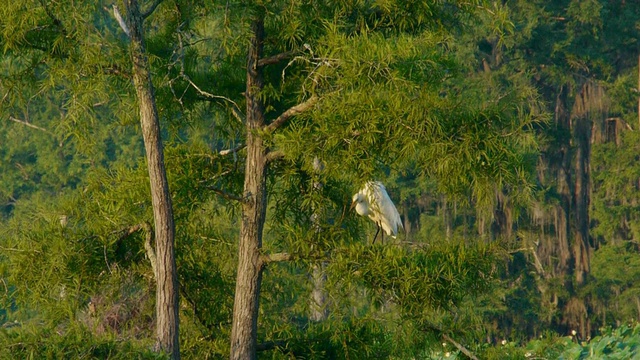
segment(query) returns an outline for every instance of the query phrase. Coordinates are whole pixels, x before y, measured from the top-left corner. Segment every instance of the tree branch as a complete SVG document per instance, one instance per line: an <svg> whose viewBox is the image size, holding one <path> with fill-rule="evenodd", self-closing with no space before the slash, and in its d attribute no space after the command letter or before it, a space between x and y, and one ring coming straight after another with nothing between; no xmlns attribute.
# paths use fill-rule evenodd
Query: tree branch
<svg viewBox="0 0 640 360"><path fill-rule="evenodd" d="M266 132L272 132L274 131L286 123L290 118L303 112L313 107L319 98L315 95L310 97L310 98L303 102L290 108L283 113L270 124L265 127Z"/></svg>
<svg viewBox="0 0 640 360"><path fill-rule="evenodd" d="M218 153L219 155L224 156L229 154L234 153L244 148L245 146L241 144L240 144L234 148L227 149L221 150Z"/></svg>
<svg viewBox="0 0 640 360"><path fill-rule="evenodd" d="M278 347L282 347L286 346L287 342L282 340L278 340L276 341L270 341L256 345L256 351L260 352L263 351L267 351L272 350Z"/></svg>
<svg viewBox="0 0 640 360"><path fill-rule="evenodd" d="M126 35L130 38L130 31L125 21L120 12L119 7L115 4L112 5L112 6L114 18L115 18L119 25Z"/></svg>
<svg viewBox="0 0 640 360"><path fill-rule="evenodd" d="M264 266L274 262L281 262L288 261L292 260L293 257L288 253L274 253L272 254L264 254L260 256L262 266Z"/></svg>
<svg viewBox="0 0 640 360"><path fill-rule="evenodd" d="M46 129L43 128L32 124L26 121L18 119L12 116L9 116L8 119L15 122L20 123L26 126L45 132L49 134L54 135L54 134Z"/></svg>
<svg viewBox="0 0 640 360"><path fill-rule="evenodd" d="M478 360L478 358L465 347L459 343L454 340L446 334L442 334L443 339L451 343L469 358L473 360Z"/></svg>
<svg viewBox="0 0 640 360"><path fill-rule="evenodd" d="M145 19L153 13L157 7L163 0L155 0L151 5L146 11L143 11L141 15L143 19Z"/></svg>
<svg viewBox="0 0 640 360"><path fill-rule="evenodd" d="M44 9L46 14L51 18L55 26L58 27L63 35L67 35L67 32L62 23L51 11L51 10L46 4L44 0L40 0L40 2Z"/></svg>
<svg viewBox="0 0 640 360"><path fill-rule="evenodd" d="M274 160L280 159L284 157L284 152L280 150L272 150L274 151L269 151L266 155L266 161L269 162L273 161Z"/></svg>
<svg viewBox="0 0 640 360"><path fill-rule="evenodd" d="M265 58L258 60L257 66L260 67L268 65L275 64L283 60L289 59L293 56L294 52L290 51L288 51Z"/></svg>
<svg viewBox="0 0 640 360"><path fill-rule="evenodd" d="M237 195L229 193L220 189L210 186L209 186L205 188L211 190L217 194L228 200L238 201L242 203L245 202L245 199Z"/></svg>
<svg viewBox="0 0 640 360"><path fill-rule="evenodd" d="M441 334L442 338L446 341L450 342L452 344L469 358L473 360L479 360L473 353L461 344L454 340L449 335L445 334L443 330L436 325L427 323L421 330L424 331L430 330L431 331L435 331Z"/></svg>
<svg viewBox="0 0 640 360"><path fill-rule="evenodd" d="M152 269L154 275L154 279L157 279L156 266L157 261L155 251L153 247L153 231L151 226L147 221L142 223L138 224L119 231L123 233L121 234L116 243L120 242L125 239L125 238L142 229L145 231L145 237L144 246L146 255L150 261ZM106 259L106 252L105 254L105 261ZM107 266L109 267L108 261Z"/></svg>
<svg viewBox="0 0 640 360"><path fill-rule="evenodd" d="M30 250L14 248L9 248L1 246L0 245L0 250L5 251L23 252L30 252L41 253L41 251L37 250Z"/></svg>
<svg viewBox="0 0 640 360"><path fill-rule="evenodd" d="M144 246L146 254L150 262L154 276L154 278L157 282L157 259L155 251L153 247L153 233L151 225L147 222L144 222L142 225L145 231L145 237Z"/></svg>
<svg viewBox="0 0 640 360"><path fill-rule="evenodd" d="M215 95L210 93L203 90L190 79L186 74L182 73L181 76L184 79L201 95L207 98L211 99L224 100L232 104L232 113L236 119L243 123L244 123L244 118L236 102L227 97L219 95Z"/></svg>

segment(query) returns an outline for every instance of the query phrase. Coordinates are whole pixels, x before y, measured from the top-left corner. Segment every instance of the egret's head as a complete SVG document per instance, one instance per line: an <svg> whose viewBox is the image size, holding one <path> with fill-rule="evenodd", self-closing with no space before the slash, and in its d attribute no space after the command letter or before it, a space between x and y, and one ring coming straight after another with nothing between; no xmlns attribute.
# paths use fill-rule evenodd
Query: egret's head
<svg viewBox="0 0 640 360"><path fill-rule="evenodd" d="M357 204L358 203L363 201L363 196L361 193L357 193L353 195L352 199L352 203L350 207L351 211Z"/></svg>
<svg viewBox="0 0 640 360"><path fill-rule="evenodd" d="M366 216L368 213L368 208L365 195L361 192L359 192L354 195L353 194L352 203L350 207L351 211L355 207L356 211L359 215Z"/></svg>

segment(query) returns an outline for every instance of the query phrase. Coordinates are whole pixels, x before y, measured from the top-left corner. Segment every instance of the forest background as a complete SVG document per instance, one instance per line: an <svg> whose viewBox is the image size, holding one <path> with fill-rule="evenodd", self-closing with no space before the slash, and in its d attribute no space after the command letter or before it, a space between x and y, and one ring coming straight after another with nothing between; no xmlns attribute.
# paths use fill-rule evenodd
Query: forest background
<svg viewBox="0 0 640 360"><path fill-rule="evenodd" d="M0 9L0 140L0 350L2 358L456 358L596 358L633 356L640 346L640 95L640 4L634 1L574 0L550 1L214 1L4 1ZM405 231L395 240L372 243L375 225L349 211L352 195L369 179L382 180L401 214Z"/></svg>

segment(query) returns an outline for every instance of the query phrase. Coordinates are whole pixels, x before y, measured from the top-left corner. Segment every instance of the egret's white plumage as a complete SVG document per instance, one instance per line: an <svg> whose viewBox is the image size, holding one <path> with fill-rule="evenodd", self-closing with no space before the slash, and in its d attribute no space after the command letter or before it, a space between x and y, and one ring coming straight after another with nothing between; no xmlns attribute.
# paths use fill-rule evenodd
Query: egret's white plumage
<svg viewBox="0 0 640 360"><path fill-rule="evenodd" d="M395 206L389 196L384 185L378 181L368 181L360 191L353 196L351 208L355 207L357 213L362 216L368 216L377 226L382 228L386 234L395 238L398 232L398 228L403 228L400 216Z"/></svg>

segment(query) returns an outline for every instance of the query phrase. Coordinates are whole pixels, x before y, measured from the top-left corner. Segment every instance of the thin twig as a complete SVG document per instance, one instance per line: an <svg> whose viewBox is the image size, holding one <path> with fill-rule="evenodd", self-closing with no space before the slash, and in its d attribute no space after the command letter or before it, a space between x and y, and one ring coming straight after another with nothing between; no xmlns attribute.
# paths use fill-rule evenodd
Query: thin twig
<svg viewBox="0 0 640 360"><path fill-rule="evenodd" d="M182 96L177 97L175 93L172 85L175 80L179 78L183 79L197 91L201 95L207 99L223 100L231 104L232 115L241 123L244 123L244 118L237 103L228 97L212 94L202 89L194 82L191 79L186 73L184 63L184 49L185 45L182 36L181 25L179 25L177 30L178 38L178 48L172 53L176 55L176 59L171 66L177 63L179 64L179 74L176 78L169 81L169 85L171 90L178 102L182 105L182 98L189 88L188 86L184 90ZM187 46L193 45L192 43L188 43Z"/></svg>
<svg viewBox="0 0 640 360"><path fill-rule="evenodd" d="M9 248L0 246L0 250L5 251L23 252L31 252L40 253L42 252L38 250L26 249Z"/></svg>
<svg viewBox="0 0 640 360"><path fill-rule="evenodd" d="M184 79L201 95L211 99L215 99L224 100L232 104L232 113L236 119L243 123L244 121L238 106L236 102L229 98L224 96L219 95L215 95L203 90L190 79L184 72L181 76Z"/></svg>
<svg viewBox="0 0 640 360"><path fill-rule="evenodd" d="M220 189L210 186L205 188L211 190L217 194L228 200L238 201L241 202L245 202L245 199L240 196L233 194L231 194Z"/></svg>
<svg viewBox="0 0 640 360"><path fill-rule="evenodd" d="M0 282L1 280L4 286L5 291L5 295L9 294L8 293L8 287L4 278L0 278Z"/></svg>
<svg viewBox="0 0 640 360"><path fill-rule="evenodd" d="M49 134L54 135L53 133L46 129L35 125L23 120L18 119L12 116L9 116L8 119L15 122L20 123L26 126L45 132Z"/></svg>
<svg viewBox="0 0 640 360"><path fill-rule="evenodd" d="M108 271L109 269L109 274L113 274L112 273L111 267L108 260L107 251L107 247L106 243L103 247L103 253L105 262L107 266Z"/></svg>

